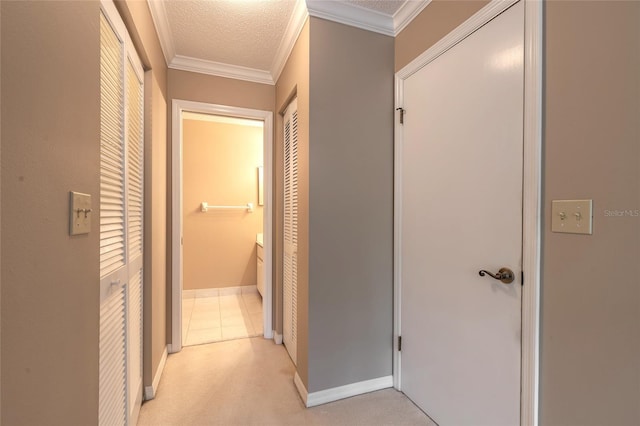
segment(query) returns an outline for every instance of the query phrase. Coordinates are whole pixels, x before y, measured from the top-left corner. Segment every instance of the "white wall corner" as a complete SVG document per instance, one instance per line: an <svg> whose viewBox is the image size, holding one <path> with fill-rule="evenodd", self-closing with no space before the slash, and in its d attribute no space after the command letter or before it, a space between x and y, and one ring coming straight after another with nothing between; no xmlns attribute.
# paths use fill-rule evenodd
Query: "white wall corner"
<svg viewBox="0 0 640 426"><path fill-rule="evenodd" d="M168 350L166 346L161 357L160 363L156 372L151 386L146 386L144 390L144 400L149 400L154 399L158 388L159 382L164 370L168 354Z"/></svg>
<svg viewBox="0 0 640 426"><path fill-rule="evenodd" d="M291 53L308 17L308 14L306 4L304 0L296 0L295 6L275 55L273 63L271 67L271 76L273 81L276 83Z"/></svg>
<svg viewBox="0 0 640 426"><path fill-rule="evenodd" d="M394 21L392 16L373 10L353 5L335 1L315 0L306 0L307 8L310 16L321 18L370 31L390 36L394 36Z"/></svg>
<svg viewBox="0 0 640 426"><path fill-rule="evenodd" d="M427 6L431 3L431 0L421 0L417 1L405 1L400 8L394 13L393 18L394 36L396 36Z"/></svg>
<svg viewBox="0 0 640 426"><path fill-rule="evenodd" d="M297 371L296 372L294 376L294 383L297 390L304 404L304 405L308 407L307 403L308 397L308 393Z"/></svg>
<svg viewBox="0 0 640 426"><path fill-rule="evenodd" d="M278 331L273 330L273 337L275 344L279 344L278 345L282 344L283 340L283 335L278 333L276 332Z"/></svg>
<svg viewBox="0 0 640 426"><path fill-rule="evenodd" d="M305 394L306 398L302 398L305 403L306 407L311 407L367 393L379 390L393 387L393 375L373 379L354 383L342 386L311 393Z"/></svg>
<svg viewBox="0 0 640 426"><path fill-rule="evenodd" d="M164 2L159 0L147 0L147 1L155 28L158 35L161 46L165 59L166 64L169 65L175 56L175 49Z"/></svg>

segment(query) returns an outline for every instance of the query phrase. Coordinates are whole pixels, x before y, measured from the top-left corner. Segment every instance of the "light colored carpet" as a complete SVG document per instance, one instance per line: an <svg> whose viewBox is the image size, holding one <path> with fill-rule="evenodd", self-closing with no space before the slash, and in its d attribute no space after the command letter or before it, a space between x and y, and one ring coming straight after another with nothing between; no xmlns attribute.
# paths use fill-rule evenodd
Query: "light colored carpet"
<svg viewBox="0 0 640 426"><path fill-rule="evenodd" d="M275 345L272 341L257 337L183 348L180 353L169 356L155 399L143 404L138 421L138 426L185 425L343 425L347 426L372 425L424 425L431 426L436 425L405 396L393 389L386 389L311 408L305 408L293 383L294 367L283 345Z"/></svg>

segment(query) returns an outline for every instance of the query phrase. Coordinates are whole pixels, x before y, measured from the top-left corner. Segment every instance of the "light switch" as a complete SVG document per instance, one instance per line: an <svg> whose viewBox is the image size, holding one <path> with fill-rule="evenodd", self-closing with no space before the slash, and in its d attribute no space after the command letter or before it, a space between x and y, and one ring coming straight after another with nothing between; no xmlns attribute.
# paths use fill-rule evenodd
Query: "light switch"
<svg viewBox="0 0 640 426"><path fill-rule="evenodd" d="M70 230L69 228L70 235L77 235L89 233L91 228L91 217L92 213L91 204L91 195L70 191Z"/></svg>
<svg viewBox="0 0 640 426"><path fill-rule="evenodd" d="M564 233L587 234L592 234L592 200L552 200L552 221L551 219L552 232Z"/></svg>

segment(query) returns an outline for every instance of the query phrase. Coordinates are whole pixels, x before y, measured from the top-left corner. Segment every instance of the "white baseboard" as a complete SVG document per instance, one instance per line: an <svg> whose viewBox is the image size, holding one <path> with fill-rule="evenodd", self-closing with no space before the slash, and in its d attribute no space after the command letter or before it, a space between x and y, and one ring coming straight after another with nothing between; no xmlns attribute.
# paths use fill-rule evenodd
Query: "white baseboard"
<svg viewBox="0 0 640 426"><path fill-rule="evenodd" d="M263 337L266 339L273 339L274 337L274 331L272 330L264 330Z"/></svg>
<svg viewBox="0 0 640 426"><path fill-rule="evenodd" d="M183 290L182 293L182 298L185 299L192 299L196 297L196 294L197 290L193 289L191 290Z"/></svg>
<svg viewBox="0 0 640 426"><path fill-rule="evenodd" d="M241 289L241 293L244 294L259 294L259 292L257 288L257 285L250 285L248 286L242 286Z"/></svg>
<svg viewBox="0 0 640 426"><path fill-rule="evenodd" d="M166 346L161 358L160 363L156 372L151 386L146 386L144 390L144 400L150 400L154 398L159 384L160 379L164 370L168 354L168 350Z"/></svg>
<svg viewBox="0 0 640 426"><path fill-rule="evenodd" d="M279 345L283 343L283 335L278 333L274 330L273 331L273 338L275 343Z"/></svg>
<svg viewBox="0 0 640 426"><path fill-rule="evenodd" d="M170 343L167 345L168 353L171 354L176 353L181 351L182 347L182 345L178 346L179 345L174 345Z"/></svg>
<svg viewBox="0 0 640 426"><path fill-rule="evenodd" d="M335 401L387 388L393 387L393 376L391 375L328 389L316 392L308 393L296 371L294 382L306 407L311 407L324 404Z"/></svg>
<svg viewBox="0 0 640 426"><path fill-rule="evenodd" d="M308 393L297 371L296 370L294 377L294 383L300 395L304 404L308 407L307 403L308 397Z"/></svg>
<svg viewBox="0 0 640 426"><path fill-rule="evenodd" d="M214 297L239 294L258 293L257 286L255 285L249 285L247 286L237 286L218 288L193 289L191 290L183 290L182 295L183 299L199 298L210 297Z"/></svg>

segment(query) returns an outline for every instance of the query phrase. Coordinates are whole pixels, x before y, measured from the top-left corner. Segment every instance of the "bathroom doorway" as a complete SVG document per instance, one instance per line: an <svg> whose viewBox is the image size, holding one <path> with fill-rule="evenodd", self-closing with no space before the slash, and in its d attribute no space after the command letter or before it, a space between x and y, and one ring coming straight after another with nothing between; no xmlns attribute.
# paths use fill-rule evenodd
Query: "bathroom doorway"
<svg viewBox="0 0 640 426"><path fill-rule="evenodd" d="M262 335L266 338L272 338L271 231L272 206L271 200L272 112L253 110L178 100L174 100L172 126L172 194L172 342L169 352L178 352L180 347Z"/></svg>
<svg viewBox="0 0 640 426"><path fill-rule="evenodd" d="M264 289L259 284L263 246L263 215L264 203L262 183L263 163L263 121L190 112L182 112L183 164L183 256L182 329L182 345L188 346L263 335L262 300Z"/></svg>

